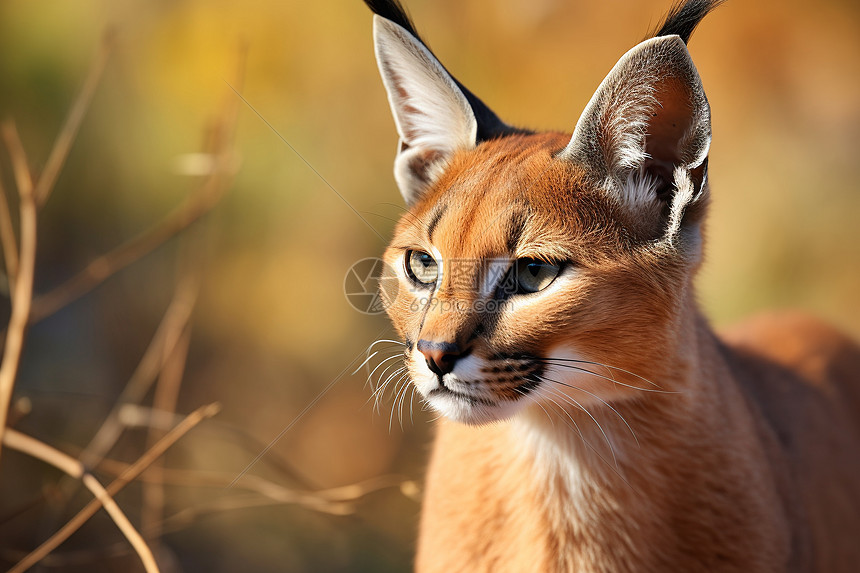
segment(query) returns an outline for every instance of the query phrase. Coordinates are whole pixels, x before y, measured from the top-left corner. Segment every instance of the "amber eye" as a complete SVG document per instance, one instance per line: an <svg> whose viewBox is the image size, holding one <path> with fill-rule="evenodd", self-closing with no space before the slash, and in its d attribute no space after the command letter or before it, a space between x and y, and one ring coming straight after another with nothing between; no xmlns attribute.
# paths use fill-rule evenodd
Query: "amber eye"
<svg viewBox="0 0 860 573"><path fill-rule="evenodd" d="M560 266L530 258L524 258L516 261L515 268L518 290L523 293L534 293L542 290L549 286L558 275L560 271Z"/></svg>
<svg viewBox="0 0 860 573"><path fill-rule="evenodd" d="M405 265L408 276L414 281L422 285L427 286L435 284L438 276L438 266L436 260L429 254L425 252L416 250L411 250L406 252L405 259Z"/></svg>

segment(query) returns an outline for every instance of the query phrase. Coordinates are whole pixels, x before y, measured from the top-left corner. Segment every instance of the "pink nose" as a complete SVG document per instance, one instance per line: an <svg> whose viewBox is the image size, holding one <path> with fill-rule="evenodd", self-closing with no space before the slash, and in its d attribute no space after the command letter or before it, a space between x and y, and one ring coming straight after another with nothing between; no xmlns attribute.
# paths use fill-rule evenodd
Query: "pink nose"
<svg viewBox="0 0 860 573"><path fill-rule="evenodd" d="M452 372L458 359L463 357L468 353L463 353L457 344L445 342L434 342L421 339L417 342L417 348L425 357L428 368L435 374L439 376Z"/></svg>

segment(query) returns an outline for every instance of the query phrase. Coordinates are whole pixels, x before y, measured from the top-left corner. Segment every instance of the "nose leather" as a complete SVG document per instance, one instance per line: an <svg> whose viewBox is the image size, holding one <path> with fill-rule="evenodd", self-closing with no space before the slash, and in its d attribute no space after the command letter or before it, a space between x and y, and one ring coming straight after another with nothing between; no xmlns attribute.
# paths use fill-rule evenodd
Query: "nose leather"
<svg viewBox="0 0 860 573"><path fill-rule="evenodd" d="M432 372L438 376L442 376L453 371L457 361L467 355L469 351L463 352L457 344L448 342L439 342L424 340L418 340L416 347L424 356L428 367Z"/></svg>

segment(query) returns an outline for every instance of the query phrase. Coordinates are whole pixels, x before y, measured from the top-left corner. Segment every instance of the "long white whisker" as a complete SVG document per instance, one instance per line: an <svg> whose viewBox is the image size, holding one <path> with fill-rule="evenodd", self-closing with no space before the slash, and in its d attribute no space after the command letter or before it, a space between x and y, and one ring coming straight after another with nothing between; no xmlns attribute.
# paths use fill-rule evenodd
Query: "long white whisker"
<svg viewBox="0 0 860 573"><path fill-rule="evenodd" d="M378 351L369 354L365 360L351 373L351 375L355 375L356 374L374 357L378 354Z"/></svg>
<svg viewBox="0 0 860 573"><path fill-rule="evenodd" d="M395 363L390 364L384 368L377 378L377 385L381 382L384 376L388 373L391 368L398 369L398 362L393 362ZM402 364L399 368L403 368ZM372 383L370 379L368 381Z"/></svg>
<svg viewBox="0 0 860 573"><path fill-rule="evenodd" d="M558 358L548 358L543 360L558 362L570 362L600 366L607 369L625 373L635 377L657 388L662 388L662 387L650 380L642 376L622 368L610 365L604 363L585 360Z"/></svg>
<svg viewBox="0 0 860 573"><path fill-rule="evenodd" d="M393 340L389 339L378 339L370 344L366 350L369 351L376 345L382 343L389 343L398 345L403 346L407 346L406 344L400 341Z"/></svg>
<svg viewBox="0 0 860 573"><path fill-rule="evenodd" d="M403 391L408 388L408 381L404 384L402 380L397 383L400 385L395 387L395 394L391 410L389 424L389 432L391 432L393 423L394 412L398 402L398 398ZM401 422L401 430L402 428L402 420Z"/></svg>
<svg viewBox="0 0 860 573"><path fill-rule="evenodd" d="M569 419L573 422L580 437L583 442L598 458L632 490L635 492L636 490L620 472L617 468L612 466L606 458L587 440L579 429L574 420L570 417L569 413L554 400L548 396L543 396L552 402L560 410L567 415ZM571 425L567 424L569 428Z"/></svg>
<svg viewBox="0 0 860 573"><path fill-rule="evenodd" d="M375 388L373 392L367 401L374 400L374 407L373 409L378 411L378 407L381 396L391 379L399 374L404 373L407 367L403 366L402 367L390 374L388 378L385 381L385 382Z"/></svg>
<svg viewBox="0 0 860 573"><path fill-rule="evenodd" d="M392 378L406 371L407 370L407 366L403 365L405 366L401 366L388 375L388 377L385 382L386 383ZM381 375L380 378L381 380Z"/></svg>
<svg viewBox="0 0 860 573"><path fill-rule="evenodd" d="M411 386L407 380L400 398L400 403L398 409L398 417L402 431L403 429L403 408L406 395Z"/></svg>
<svg viewBox="0 0 860 573"><path fill-rule="evenodd" d="M635 492L637 490L630 483L621 473L618 468L614 468L604 456L588 441L579 429L578 425L576 429L582 442L598 457L598 459L628 487ZM543 397L549 400L560 410L565 413L568 411L563 408L554 400L548 396ZM572 423L576 426L576 421ZM567 417L571 417L569 413ZM570 421L574 421L572 417Z"/></svg>
<svg viewBox="0 0 860 573"><path fill-rule="evenodd" d="M564 400L572 402L572 404L578 407L590 417L598 427L610 449L610 452L612 456L615 467L618 468L617 458L616 458L612 444L603 428L592 414L583 406L579 402L573 398L557 391L551 388L546 388Z"/></svg>
<svg viewBox="0 0 860 573"><path fill-rule="evenodd" d="M392 373L382 386L375 392L372 398L375 398L374 409L381 415L381 404L385 389L390 385L392 379L397 378L394 383L396 388L398 384L402 381L403 377L408 375L405 371L405 367L403 367L403 371L398 374L398 372Z"/></svg>
<svg viewBox="0 0 860 573"><path fill-rule="evenodd" d="M547 360L541 360L553 366L567 368L584 373L589 374L601 379L629 388L647 392L670 394L677 394L680 393L675 391L657 390L648 388L644 388L623 383L616 379L605 376L587 369L569 364L559 364L553 363Z"/></svg>
<svg viewBox="0 0 860 573"><path fill-rule="evenodd" d="M397 395L399 394L400 386L397 385L400 384L400 380L395 384L394 393L394 399L392 400L392 404L389 419L389 434L392 430L394 411L394 409L396 402Z"/></svg>
<svg viewBox="0 0 860 573"><path fill-rule="evenodd" d="M546 381L550 382L576 390L583 392L597 399L610 409L618 416L628 429L633 437L638 447L641 447L637 437L632 429L626 420L614 407L601 397L587 390L576 386L541 376L540 378Z"/></svg>
<svg viewBox="0 0 860 573"><path fill-rule="evenodd" d="M381 402L382 397L391 380L397 373L395 372L382 384L375 390L369 399L374 399L374 410L380 413L379 407Z"/></svg>
<svg viewBox="0 0 860 573"><path fill-rule="evenodd" d="M543 396L548 400L554 404L570 421L573 425L572 427L567 421L563 420L568 427L572 430L575 430L578 434L583 442L590 447L595 451L585 438L578 425L567 410L563 407L555 400L548 396Z"/></svg>
<svg viewBox="0 0 860 573"><path fill-rule="evenodd" d="M394 355L384 359L372 370L368 376L368 379L371 379L373 375L381 365L391 360L399 357L403 357L403 353L398 353Z"/></svg>
<svg viewBox="0 0 860 573"><path fill-rule="evenodd" d="M444 414L439 413L439 415L434 418L433 417L430 421L430 423L433 423L444 417Z"/></svg>
<svg viewBox="0 0 860 573"><path fill-rule="evenodd" d="M388 380L384 385L380 387L379 391L375 392L373 397L374 401L374 410L381 416L381 409L384 393L387 388L389 384Z"/></svg>
<svg viewBox="0 0 860 573"><path fill-rule="evenodd" d="M532 396L528 393L523 391L519 388L514 388L514 392L515 391L531 401L543 410L548 419L551 423L552 426L554 426L554 421L542 404Z"/></svg>

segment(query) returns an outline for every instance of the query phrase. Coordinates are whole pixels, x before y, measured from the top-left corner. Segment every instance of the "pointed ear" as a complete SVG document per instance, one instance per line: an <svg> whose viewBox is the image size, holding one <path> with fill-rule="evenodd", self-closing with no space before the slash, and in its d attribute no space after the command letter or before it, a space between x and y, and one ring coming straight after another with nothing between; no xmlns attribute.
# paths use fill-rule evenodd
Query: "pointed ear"
<svg viewBox="0 0 860 573"><path fill-rule="evenodd" d="M457 150L474 148L477 140L477 121L468 100L455 81L426 47L403 27L375 14L374 19L374 40L377 61L400 138L399 150L395 162L395 179L407 203L411 205L442 171L448 158Z"/></svg>
<svg viewBox="0 0 860 573"><path fill-rule="evenodd" d="M678 35L653 38L640 43L623 56L600 85L577 123L572 139L559 156L582 165L601 179L605 188L623 204L645 216L670 212L670 230L676 230L689 206L704 198L707 157L711 136L709 106L698 74L684 42ZM657 221L642 222L652 229Z"/></svg>

